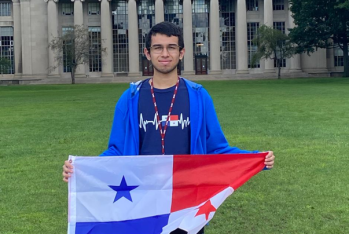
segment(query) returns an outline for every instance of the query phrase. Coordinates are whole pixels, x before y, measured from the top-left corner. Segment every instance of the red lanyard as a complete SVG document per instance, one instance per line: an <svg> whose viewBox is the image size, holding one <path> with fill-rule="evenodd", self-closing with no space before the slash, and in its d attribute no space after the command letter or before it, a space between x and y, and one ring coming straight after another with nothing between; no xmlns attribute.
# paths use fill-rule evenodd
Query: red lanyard
<svg viewBox="0 0 349 234"><path fill-rule="evenodd" d="M165 122L164 131L162 128L162 124L161 124L157 106L155 97L154 92L153 82L153 78L152 77L150 81L151 87L151 91L154 107L157 119L158 127L160 131L161 137L162 153L164 156L165 152L165 137L166 131L171 114L172 110L175 100L178 89L179 83L179 76L176 85L171 103L167 117L166 124Z"/></svg>

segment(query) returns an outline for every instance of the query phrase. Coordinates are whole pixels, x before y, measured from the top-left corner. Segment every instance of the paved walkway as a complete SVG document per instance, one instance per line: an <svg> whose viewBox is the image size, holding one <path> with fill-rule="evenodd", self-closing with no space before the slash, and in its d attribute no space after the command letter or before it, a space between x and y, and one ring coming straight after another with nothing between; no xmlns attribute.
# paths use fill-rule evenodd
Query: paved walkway
<svg viewBox="0 0 349 234"><path fill-rule="evenodd" d="M265 79L277 79L277 73L257 73L255 74L223 74L215 75L211 74L207 75L184 75L185 78L196 81L201 80L242 80ZM42 78L15 78L0 78L0 85L30 84L71 84L71 78L52 77ZM113 77L76 77L76 84L83 83L126 83L133 82L141 80L148 78L144 76L115 76ZM281 73L281 79L292 78L315 77L325 77L330 75L328 74L315 74L311 75L307 73L301 72L295 73Z"/></svg>

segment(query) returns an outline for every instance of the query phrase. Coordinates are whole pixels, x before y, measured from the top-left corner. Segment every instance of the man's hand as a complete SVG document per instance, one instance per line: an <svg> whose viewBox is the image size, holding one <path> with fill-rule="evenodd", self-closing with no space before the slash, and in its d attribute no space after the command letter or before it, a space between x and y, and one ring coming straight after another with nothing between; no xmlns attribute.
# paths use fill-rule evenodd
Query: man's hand
<svg viewBox="0 0 349 234"><path fill-rule="evenodd" d="M68 180L71 176L71 175L73 172L73 165L70 163L73 161L69 160L67 160L64 162L62 176L63 174L63 181L68 182Z"/></svg>
<svg viewBox="0 0 349 234"><path fill-rule="evenodd" d="M267 169L272 169L274 165L274 161L275 157L273 151L268 151L268 155L267 153L265 160L265 164Z"/></svg>

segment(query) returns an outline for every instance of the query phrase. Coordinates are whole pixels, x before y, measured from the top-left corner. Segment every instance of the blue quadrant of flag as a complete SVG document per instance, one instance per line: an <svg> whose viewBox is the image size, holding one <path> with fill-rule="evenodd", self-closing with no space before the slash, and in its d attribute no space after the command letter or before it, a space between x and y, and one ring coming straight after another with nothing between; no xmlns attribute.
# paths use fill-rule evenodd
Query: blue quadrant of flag
<svg viewBox="0 0 349 234"><path fill-rule="evenodd" d="M165 215L162 215L132 220L113 222L82 222L76 223L76 229L75 234L85 234L89 233L100 234L139 234L143 233L144 234L161 233L163 227L167 225L169 217L169 214Z"/></svg>

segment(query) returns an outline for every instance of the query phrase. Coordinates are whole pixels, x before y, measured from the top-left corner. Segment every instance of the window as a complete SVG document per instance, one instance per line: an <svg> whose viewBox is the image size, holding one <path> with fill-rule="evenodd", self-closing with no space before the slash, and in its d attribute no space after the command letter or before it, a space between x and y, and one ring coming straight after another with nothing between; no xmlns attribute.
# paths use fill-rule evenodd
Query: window
<svg viewBox="0 0 349 234"><path fill-rule="evenodd" d="M128 29L128 4L127 0L124 0L113 3L112 7L113 31L113 40L114 72L129 72L129 52Z"/></svg>
<svg viewBox="0 0 349 234"><path fill-rule="evenodd" d="M284 0L273 0L273 10L277 11L278 10L284 10L285 6L284 8L285 3L284 5Z"/></svg>
<svg viewBox="0 0 349 234"><path fill-rule="evenodd" d="M281 61L280 67L286 67L286 59L282 59L282 60L279 59L275 60L274 58L274 67L278 67L278 63Z"/></svg>
<svg viewBox="0 0 349 234"><path fill-rule="evenodd" d="M73 30L73 27L71 26L66 26L68 27L63 27L62 30L62 35L64 35L68 32Z"/></svg>
<svg viewBox="0 0 349 234"><path fill-rule="evenodd" d="M247 0L246 3L247 11L258 11L258 0Z"/></svg>
<svg viewBox="0 0 349 234"><path fill-rule="evenodd" d="M1 2L0 5L0 16L11 16L11 10L12 2Z"/></svg>
<svg viewBox="0 0 349 234"><path fill-rule="evenodd" d="M74 13L74 7L73 3L62 3L62 15L73 15Z"/></svg>
<svg viewBox="0 0 349 234"><path fill-rule="evenodd" d="M338 46L334 48L334 66L337 67L344 66L344 56L343 56L344 54L342 49Z"/></svg>
<svg viewBox="0 0 349 234"><path fill-rule="evenodd" d="M100 15L100 3L88 3L88 14L91 15Z"/></svg>
<svg viewBox="0 0 349 234"><path fill-rule="evenodd" d="M70 66L72 58L71 51L72 53L72 41L63 41L63 72L71 72L71 68ZM74 29L71 27L62 27L62 35L64 35L69 31L70 31Z"/></svg>
<svg viewBox="0 0 349 234"><path fill-rule="evenodd" d="M273 28L278 30L284 33L282 34L285 34L285 22L274 22L273 24ZM282 59L280 66L281 67L286 67L286 59ZM274 67L278 67L278 63L280 62L279 58L278 60L274 60ZM280 56L279 54L278 57Z"/></svg>
<svg viewBox="0 0 349 234"><path fill-rule="evenodd" d="M13 27L0 27L0 57L3 61L4 62L8 64L8 65L0 67L1 74L14 74L14 56L13 35Z"/></svg>
<svg viewBox="0 0 349 234"><path fill-rule="evenodd" d="M260 68L260 62L255 62L257 63L252 65L251 62L253 55L256 53L257 49L257 45L255 45L252 41L255 37L257 33L257 31L259 27L259 23L255 22L257 23L247 23L247 30L248 36L247 34L248 52L248 67L251 68Z"/></svg>
<svg viewBox="0 0 349 234"><path fill-rule="evenodd" d="M181 1L175 0L167 0L165 3L164 10L165 12L164 17L165 21L171 22L175 24L181 28L183 28L183 5Z"/></svg>
<svg viewBox="0 0 349 234"><path fill-rule="evenodd" d="M193 46L194 58L195 60L195 55L208 55L209 51L209 4L207 1L203 0L194 0L192 6L192 18L193 40Z"/></svg>
<svg viewBox="0 0 349 234"><path fill-rule="evenodd" d="M233 2L221 0L219 6L220 4L220 31L221 51L220 55L221 63L221 69L236 69L236 59L235 36L235 15L233 6Z"/></svg>
<svg viewBox="0 0 349 234"><path fill-rule="evenodd" d="M284 33L282 34L285 34L285 22L274 22L273 24L273 28L278 30Z"/></svg>
<svg viewBox="0 0 349 234"><path fill-rule="evenodd" d="M143 70L143 64L142 66L143 57L144 55L143 50L145 47L145 40L149 31L151 27L155 25L155 1L153 0L143 0L141 1L137 1L138 16L139 44L139 66L140 70Z"/></svg>
<svg viewBox="0 0 349 234"><path fill-rule="evenodd" d="M102 70L101 48L101 36L100 27L90 27L88 28L89 34L90 45L89 60L89 71L92 72L101 72Z"/></svg>

